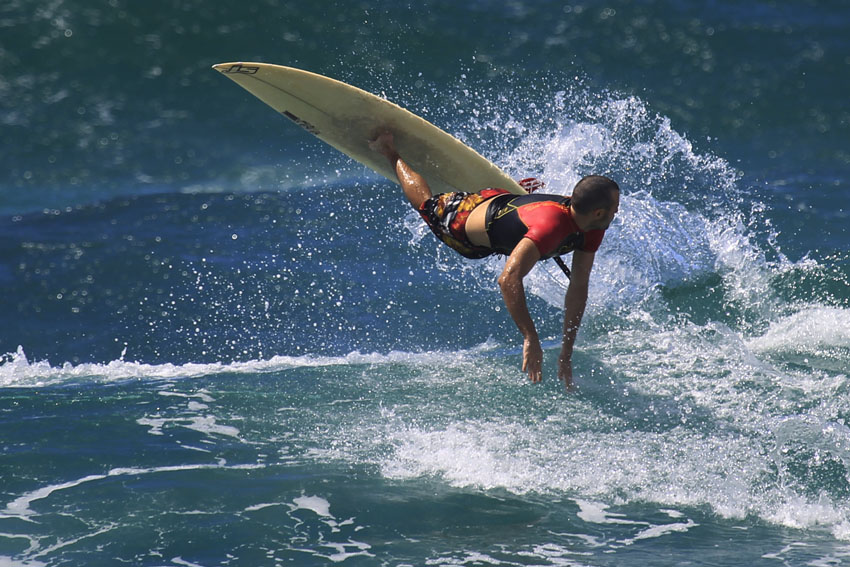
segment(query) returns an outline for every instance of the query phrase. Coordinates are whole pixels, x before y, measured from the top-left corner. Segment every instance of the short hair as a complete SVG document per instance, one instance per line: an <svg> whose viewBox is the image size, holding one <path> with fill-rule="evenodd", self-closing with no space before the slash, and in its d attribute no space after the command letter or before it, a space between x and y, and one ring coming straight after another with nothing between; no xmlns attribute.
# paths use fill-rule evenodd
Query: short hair
<svg viewBox="0 0 850 567"><path fill-rule="evenodd" d="M571 197L571 205L579 214L587 214L599 209L610 209L614 204L614 192L619 192L620 189L616 182L607 177L598 175L590 175L583 178L576 184Z"/></svg>

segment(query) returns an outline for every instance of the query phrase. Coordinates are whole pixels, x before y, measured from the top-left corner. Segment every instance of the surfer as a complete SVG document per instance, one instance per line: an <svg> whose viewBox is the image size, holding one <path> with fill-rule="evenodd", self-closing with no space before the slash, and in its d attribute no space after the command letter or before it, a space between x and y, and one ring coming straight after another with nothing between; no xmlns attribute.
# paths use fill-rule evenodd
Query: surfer
<svg viewBox="0 0 850 567"><path fill-rule="evenodd" d="M427 182L402 159L395 147L392 132L383 132L370 142L370 148L386 157L395 172L406 197L439 239L467 258L482 258L495 253L507 255L507 260L498 281L507 310L523 336L523 369L533 383L542 380L542 350L537 332L528 310L523 281L537 261L573 251L572 274L566 295L562 346L559 357L559 377L569 389L572 385L572 356L574 343L586 306L590 273L596 251L619 208L619 187L613 180L602 176L587 176L577 183L571 197L542 194L516 195L498 188L486 189L476 193L455 192L433 195Z"/></svg>

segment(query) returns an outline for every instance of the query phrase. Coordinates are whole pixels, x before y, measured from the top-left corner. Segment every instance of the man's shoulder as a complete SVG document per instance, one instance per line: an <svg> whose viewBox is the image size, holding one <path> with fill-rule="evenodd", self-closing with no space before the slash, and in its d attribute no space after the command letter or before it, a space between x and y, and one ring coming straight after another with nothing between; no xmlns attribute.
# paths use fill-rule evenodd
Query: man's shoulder
<svg viewBox="0 0 850 567"><path fill-rule="evenodd" d="M600 247L606 231L603 229L594 229L584 233L584 243L581 249L588 252L596 252Z"/></svg>
<svg viewBox="0 0 850 567"><path fill-rule="evenodd" d="M530 217L535 217L550 224L552 229L557 229L567 227L571 228L575 225L572 213L568 201L564 202L563 197L555 195L550 199L544 199L529 203L521 210Z"/></svg>

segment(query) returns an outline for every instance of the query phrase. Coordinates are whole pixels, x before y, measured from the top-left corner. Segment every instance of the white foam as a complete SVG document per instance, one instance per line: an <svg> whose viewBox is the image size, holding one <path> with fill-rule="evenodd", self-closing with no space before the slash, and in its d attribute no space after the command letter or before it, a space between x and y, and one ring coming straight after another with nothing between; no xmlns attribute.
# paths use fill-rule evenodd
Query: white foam
<svg viewBox="0 0 850 567"><path fill-rule="evenodd" d="M349 540L345 543L325 543L321 546L336 550L336 553L324 556L331 561L336 563L344 561L352 557L360 556L375 557L367 550L372 549L370 545L366 543L353 540ZM356 551L349 551L349 548L352 548Z"/></svg>
<svg viewBox="0 0 850 567"><path fill-rule="evenodd" d="M700 525L690 520L686 522L668 524L652 526L640 532L633 537L621 540L620 544L629 545L641 540L652 539L662 537L674 533L686 532L694 527L698 527Z"/></svg>
<svg viewBox="0 0 850 567"><path fill-rule="evenodd" d="M111 531L117 526L115 524L111 524L84 535L66 540L61 540L56 543L55 544L39 550L38 553L33 554L32 557L36 558L48 555L58 550L66 547L75 545L81 541L98 536Z"/></svg>
<svg viewBox="0 0 850 567"><path fill-rule="evenodd" d="M342 356L324 356L316 355L288 356L278 355L265 360L223 363L149 364L116 360L106 363L84 363L76 365L67 362L59 366L53 366L47 361L33 362L28 360L23 348L19 346L17 352L0 356L0 387L41 387L46 385L80 381L108 382L138 379L165 380L184 379L225 374L245 374L272 373L297 368L364 365L407 364L416 366L440 364L469 360L493 348L493 343L484 343L471 349L451 352L435 351L416 353L393 351L386 354L353 352Z"/></svg>
<svg viewBox="0 0 850 567"><path fill-rule="evenodd" d="M570 407L565 420L553 419L526 425L513 422L517 415L455 423L439 429L411 427L401 430L395 424L380 437L392 439L396 451L380 460L382 474L394 480L436 476L451 485L464 488L503 489L519 494L530 492L576 495L580 518L593 523L642 525L608 509L611 502L656 502L677 522L660 526L647 525L640 538L658 537L673 531L684 531L696 526L691 520L681 521L681 513L669 508L707 506L723 517L741 519L754 514L766 520L797 529L828 525L839 538L850 521L850 506L838 499L825 498L809 499L783 483L765 484L775 467L786 468L781 455L766 455L763 448L773 445L767 420L739 410L753 401L748 397L731 410L736 427L747 425L744 420L752 418L751 431L705 434L679 426L662 432L638 431L626 427L606 432L582 423L577 432L566 430L564 424L587 419L586 412L599 412L597 407ZM823 448L834 449L837 443L824 438Z"/></svg>
<svg viewBox="0 0 850 567"><path fill-rule="evenodd" d="M47 564L42 562L28 559L24 560L20 560L10 557L0 555L0 567L46 567Z"/></svg>
<svg viewBox="0 0 850 567"><path fill-rule="evenodd" d="M331 514L329 501L322 497L314 495L304 495L294 499L288 506L291 514L299 510L307 510L319 517L321 522L331 528L331 534L337 534L341 532L343 527L355 525L353 518L340 522ZM310 549L297 549L301 551L334 562L342 562L351 557L360 556L374 557L369 551L371 545L348 538L346 542L330 541L323 537L317 547L332 549L333 553L320 553ZM270 505L260 505L257 509L261 509ZM358 531L360 527L355 527L353 531Z"/></svg>
<svg viewBox="0 0 850 567"><path fill-rule="evenodd" d="M199 564L190 562L182 559L183 558L178 556L172 558L171 561L173 564L182 566L183 567L205 567Z"/></svg>
<svg viewBox="0 0 850 567"><path fill-rule="evenodd" d="M283 506L284 504L280 503L272 502L270 503L263 503L249 506L244 509L247 512L252 512L261 510L273 507Z"/></svg>
<svg viewBox="0 0 850 567"><path fill-rule="evenodd" d="M330 503L325 499L318 496L301 496L293 500L292 510L304 509L309 510L315 513L319 516L324 517L333 518L330 512Z"/></svg>
<svg viewBox="0 0 850 567"><path fill-rule="evenodd" d="M826 356L835 355L846 360L850 354L850 310L830 307L814 306L799 311L772 323L766 333L747 342L748 347L758 352L775 353L787 353L799 356L814 355Z"/></svg>
<svg viewBox="0 0 850 567"><path fill-rule="evenodd" d="M12 517L26 520L38 514L31 509L31 505L35 502L47 499L54 493L71 489L89 483L100 481L108 478L122 476L131 476L188 471L217 469L236 470L251 470L263 468L264 465L254 464L236 465L214 464L201 464L197 465L183 465L143 468L114 468L103 474L90 475L66 482L44 486L38 489L25 493L7 504L5 509L0 514L0 518Z"/></svg>
<svg viewBox="0 0 850 567"><path fill-rule="evenodd" d="M216 417L207 415L209 416L196 416L191 418L190 423L182 425L189 429L194 430L207 435L211 434L227 436L241 440L239 428L223 425L218 423Z"/></svg>
<svg viewBox="0 0 850 567"><path fill-rule="evenodd" d="M179 427L199 432L206 436L228 436L240 441L244 441L241 437L240 430L236 427L219 423L218 418L214 415L201 413L209 409L209 405L194 400L199 398L211 403L216 401L205 392L187 394L169 391L159 391L158 394L165 396L188 400L185 410L180 411L175 417L164 417L159 413L138 418L135 423L150 428L149 434L163 437L165 427ZM196 447L181 444L184 448L197 451L208 452L207 450ZM229 416L230 420L240 420L239 416Z"/></svg>
<svg viewBox="0 0 850 567"><path fill-rule="evenodd" d="M49 485L27 493L8 503L4 511L0 513L0 517L15 517L25 519L26 517L35 514L29 507L33 502L45 499L55 492L70 489L91 482L105 479L109 475L91 475L75 480L59 484Z"/></svg>
<svg viewBox="0 0 850 567"><path fill-rule="evenodd" d="M521 494L531 491L546 493L556 491L607 499L612 493L635 497L652 495L654 501L661 503L703 505L707 499L714 499L715 506L731 505L730 514L745 515L748 485L727 478L726 466L756 459L760 449L750 447L746 440L705 439L682 430L661 434L630 431L573 436L565 435L557 424L536 424L532 429L500 421L489 420L485 423L473 422L451 425L443 430L420 430L412 428L398 435L396 453L383 463L382 473L391 478L413 478L423 476L438 476L458 487L504 488ZM603 515L604 508L591 508L589 500L584 499L583 515L615 521L616 517ZM748 477L763 472L759 469L744 472ZM707 468L705 462L716 462L718 466Z"/></svg>
<svg viewBox="0 0 850 567"><path fill-rule="evenodd" d="M582 520L589 523L605 524L644 525L649 525L645 522L637 522L625 519L624 514L617 514L608 512L608 505L597 502L592 502L578 499L576 502L580 509L577 515Z"/></svg>
<svg viewBox="0 0 850 567"><path fill-rule="evenodd" d="M158 395L165 397L173 397L193 399L198 399L204 402L210 403L215 402L215 399L210 396L208 392L202 390L194 393L188 393L168 391L158 391Z"/></svg>

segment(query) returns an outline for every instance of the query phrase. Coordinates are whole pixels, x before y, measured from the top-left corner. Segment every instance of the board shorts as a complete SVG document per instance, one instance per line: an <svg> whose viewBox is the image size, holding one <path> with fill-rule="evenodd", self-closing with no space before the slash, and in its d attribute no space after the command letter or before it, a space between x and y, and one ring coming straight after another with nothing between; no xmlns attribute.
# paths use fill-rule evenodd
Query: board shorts
<svg viewBox="0 0 850 567"><path fill-rule="evenodd" d="M492 198L509 192L502 189L486 189L476 193L462 192L454 192L435 195L423 202L419 209L419 213L437 238L465 257L471 259L479 259L493 254L494 250L489 247L479 246L470 242L466 234L465 225L472 210L482 203Z"/></svg>

